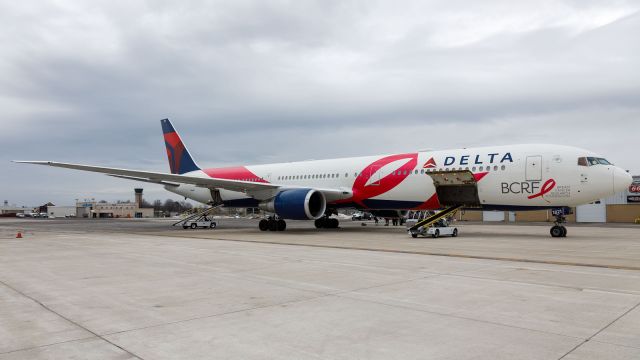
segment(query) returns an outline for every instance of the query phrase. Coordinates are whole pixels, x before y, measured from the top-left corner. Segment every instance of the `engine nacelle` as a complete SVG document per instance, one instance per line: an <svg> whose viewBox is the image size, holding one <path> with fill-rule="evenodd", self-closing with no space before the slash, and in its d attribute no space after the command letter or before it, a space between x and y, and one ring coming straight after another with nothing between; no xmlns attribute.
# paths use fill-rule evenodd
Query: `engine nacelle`
<svg viewBox="0 0 640 360"><path fill-rule="evenodd" d="M274 213L283 219L302 220L314 220L323 216L326 209L326 199L323 193L312 189L288 189L280 192L270 200L264 201L259 204L260 208L265 211Z"/></svg>

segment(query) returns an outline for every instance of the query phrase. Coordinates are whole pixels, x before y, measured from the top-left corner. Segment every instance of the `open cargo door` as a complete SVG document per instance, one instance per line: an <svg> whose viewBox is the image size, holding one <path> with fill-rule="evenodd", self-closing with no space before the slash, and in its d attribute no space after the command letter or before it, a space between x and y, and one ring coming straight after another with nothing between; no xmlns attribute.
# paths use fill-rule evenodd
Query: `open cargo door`
<svg viewBox="0 0 640 360"><path fill-rule="evenodd" d="M477 182L472 172L467 170L460 171L434 171L426 173L432 178L440 204L445 207L461 206L466 207L481 207L478 193Z"/></svg>

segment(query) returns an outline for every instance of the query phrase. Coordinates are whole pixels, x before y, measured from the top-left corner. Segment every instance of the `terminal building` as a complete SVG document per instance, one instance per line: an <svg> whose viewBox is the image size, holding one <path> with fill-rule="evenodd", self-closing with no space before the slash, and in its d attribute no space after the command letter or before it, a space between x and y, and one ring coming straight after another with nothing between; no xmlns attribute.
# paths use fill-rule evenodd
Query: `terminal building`
<svg viewBox="0 0 640 360"><path fill-rule="evenodd" d="M32 212L30 208L23 207L19 207L15 205L10 205L8 201L9 200L4 200L3 204L0 207L0 217L13 217L17 215L15 214L20 214Z"/></svg>
<svg viewBox="0 0 640 360"><path fill-rule="evenodd" d="M149 218L154 217L154 209L150 208L142 207L143 203L143 189L139 188L135 188L135 202L121 202L115 203L97 202L94 200L86 201L78 201L76 204L76 217L93 218Z"/></svg>
<svg viewBox="0 0 640 360"><path fill-rule="evenodd" d="M46 211L49 217L54 218L60 218L77 217L77 206L58 206L54 205L52 206L48 206Z"/></svg>

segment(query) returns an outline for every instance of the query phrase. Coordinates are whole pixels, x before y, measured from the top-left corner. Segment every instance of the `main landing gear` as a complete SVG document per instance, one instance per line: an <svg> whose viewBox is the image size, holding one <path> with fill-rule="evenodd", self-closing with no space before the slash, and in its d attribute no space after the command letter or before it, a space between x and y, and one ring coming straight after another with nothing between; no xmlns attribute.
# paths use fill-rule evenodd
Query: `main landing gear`
<svg viewBox="0 0 640 360"><path fill-rule="evenodd" d="M259 225L259 229L262 231L284 231L286 228L286 222L282 219L270 216L265 219L260 220Z"/></svg>
<svg viewBox="0 0 640 360"><path fill-rule="evenodd" d="M559 212L554 214L555 218L554 226L550 229L550 233L552 237L566 237L567 235L567 231L566 227L562 225L562 224L566 222L566 218L563 212Z"/></svg>
<svg viewBox="0 0 640 360"><path fill-rule="evenodd" d="M315 220L315 227L319 229L320 228L338 228L339 226L339 220L335 218L331 218L328 216L331 216L326 214L320 218Z"/></svg>

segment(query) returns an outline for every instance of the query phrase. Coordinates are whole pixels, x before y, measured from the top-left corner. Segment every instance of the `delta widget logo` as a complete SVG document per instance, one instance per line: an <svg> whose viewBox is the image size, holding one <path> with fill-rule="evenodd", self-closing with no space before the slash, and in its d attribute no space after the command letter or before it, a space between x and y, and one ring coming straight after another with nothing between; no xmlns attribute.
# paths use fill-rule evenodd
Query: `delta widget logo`
<svg viewBox="0 0 640 360"><path fill-rule="evenodd" d="M423 168L435 168L437 166L435 161L433 157L431 157L423 166Z"/></svg>

